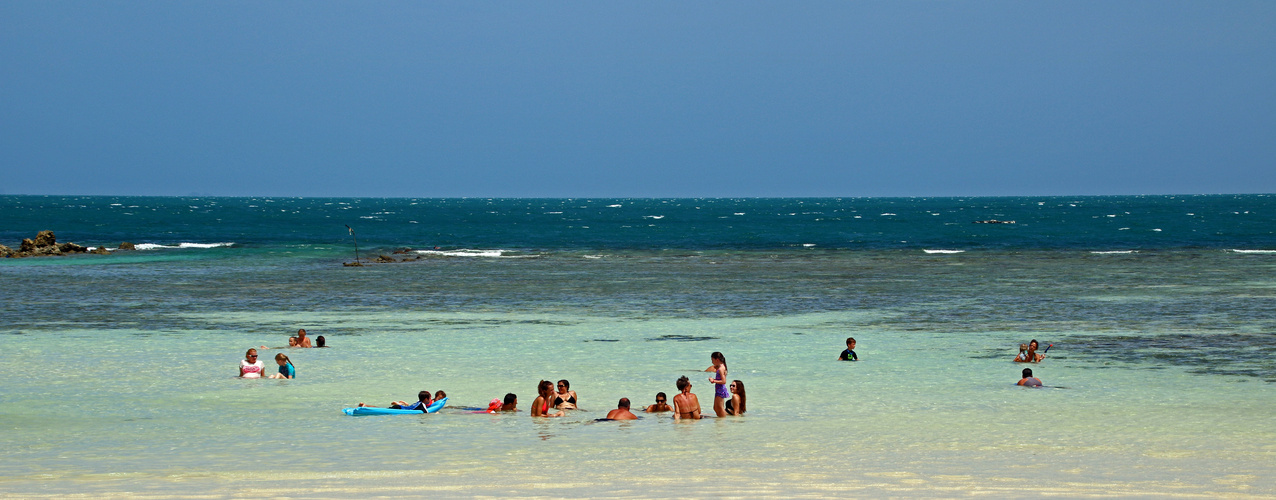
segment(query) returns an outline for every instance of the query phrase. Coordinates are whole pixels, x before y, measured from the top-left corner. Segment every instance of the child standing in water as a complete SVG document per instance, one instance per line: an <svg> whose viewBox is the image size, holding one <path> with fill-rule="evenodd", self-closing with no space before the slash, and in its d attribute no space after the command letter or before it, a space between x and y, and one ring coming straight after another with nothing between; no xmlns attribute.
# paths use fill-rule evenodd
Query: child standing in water
<svg viewBox="0 0 1276 500"><path fill-rule="evenodd" d="M856 344L856 340L852 337L848 337L846 340L847 349L842 352L839 357L839 360L852 361L857 361L858 357L854 351Z"/></svg>
<svg viewBox="0 0 1276 500"><path fill-rule="evenodd" d="M713 376L709 378L709 382L714 384L714 409L717 416L722 417L726 415L725 406L725 402L731 398L727 388L727 367L724 355L720 352L715 351L711 355L712 366L706 369L707 372L714 372Z"/></svg>
<svg viewBox="0 0 1276 500"><path fill-rule="evenodd" d="M275 356L275 360L279 366L279 373L270 375L268 378L277 379L291 379L295 378L295 368L291 363L289 358L284 353L279 353Z"/></svg>

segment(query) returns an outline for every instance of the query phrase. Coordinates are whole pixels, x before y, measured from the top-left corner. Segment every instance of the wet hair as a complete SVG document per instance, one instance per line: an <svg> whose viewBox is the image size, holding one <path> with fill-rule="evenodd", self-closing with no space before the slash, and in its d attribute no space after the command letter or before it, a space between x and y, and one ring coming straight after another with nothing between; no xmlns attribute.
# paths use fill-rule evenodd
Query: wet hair
<svg viewBox="0 0 1276 500"><path fill-rule="evenodd" d="M562 379L557 382L562 385L564 390L570 390L570 384L567 380L563 379Z"/></svg>
<svg viewBox="0 0 1276 500"><path fill-rule="evenodd" d="M684 391L686 387L690 386L690 382L687 376L683 375L676 382L676 386L679 391Z"/></svg>
<svg viewBox="0 0 1276 500"><path fill-rule="evenodd" d="M436 400L441 399L447 397L446 393L442 390L440 390L435 393L434 398Z"/></svg>
<svg viewBox="0 0 1276 500"><path fill-rule="evenodd" d="M553 387L553 383L547 380L543 380L538 383L538 395L544 396L552 392Z"/></svg>
<svg viewBox="0 0 1276 500"><path fill-rule="evenodd" d="M618 408L630 408L631 403L629 399L625 398L621 397L618 403Z"/></svg>
<svg viewBox="0 0 1276 500"><path fill-rule="evenodd" d="M1024 368L1022 372L1023 379L1024 378L1028 378L1033 376L1033 371L1029 368Z"/></svg>
<svg viewBox="0 0 1276 500"><path fill-rule="evenodd" d="M711 359L715 359L721 361L724 368L726 368L727 364L724 355L720 352L715 351L711 355Z"/></svg>
<svg viewBox="0 0 1276 500"><path fill-rule="evenodd" d="M427 402L431 399L431 395L430 391L426 390L421 390L418 395L418 400L422 402Z"/></svg>
<svg viewBox="0 0 1276 500"><path fill-rule="evenodd" d="M290 360L286 355L282 353L278 353L275 357L276 360L282 360L289 364L291 364Z"/></svg>
<svg viewBox="0 0 1276 500"><path fill-rule="evenodd" d="M746 394L745 387L742 381L738 380L733 380L732 383L736 385L736 393L740 398L740 406L734 410L737 415L742 414L746 411Z"/></svg>
<svg viewBox="0 0 1276 500"><path fill-rule="evenodd" d="M658 401L663 398L666 403L668 400L667 395L663 392L658 392L656 395L656 400Z"/></svg>
<svg viewBox="0 0 1276 500"><path fill-rule="evenodd" d="M853 337L849 337L846 339L846 343L849 344L856 342L856 341Z"/></svg>
<svg viewBox="0 0 1276 500"><path fill-rule="evenodd" d="M517 399L516 395L512 393L508 393L504 396L503 403L505 405L507 405L515 403Z"/></svg>
<svg viewBox="0 0 1276 500"><path fill-rule="evenodd" d="M326 342L324 336L321 335L316 337L315 341L316 347L326 347Z"/></svg>

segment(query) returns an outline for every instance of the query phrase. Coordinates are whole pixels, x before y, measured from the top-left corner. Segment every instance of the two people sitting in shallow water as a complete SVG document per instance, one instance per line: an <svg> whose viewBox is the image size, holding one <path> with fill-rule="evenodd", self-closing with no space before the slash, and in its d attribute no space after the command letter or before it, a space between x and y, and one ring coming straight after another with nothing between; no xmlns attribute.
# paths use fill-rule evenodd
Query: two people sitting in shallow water
<svg viewBox="0 0 1276 500"><path fill-rule="evenodd" d="M1039 347L1037 340L1033 339L1027 344L1021 344L1019 353L1014 360L1016 362L1023 362L1036 363L1041 361L1046 357L1044 353L1038 353L1036 352Z"/></svg>
<svg viewBox="0 0 1276 500"><path fill-rule="evenodd" d="M264 363L258 359L258 354L257 349L248 349L245 355L245 359L241 361L239 369L239 378L260 378L293 379L296 375L296 371L289 358L285 354L280 353L275 356L275 360L278 366L278 374L265 375L265 370Z"/></svg>

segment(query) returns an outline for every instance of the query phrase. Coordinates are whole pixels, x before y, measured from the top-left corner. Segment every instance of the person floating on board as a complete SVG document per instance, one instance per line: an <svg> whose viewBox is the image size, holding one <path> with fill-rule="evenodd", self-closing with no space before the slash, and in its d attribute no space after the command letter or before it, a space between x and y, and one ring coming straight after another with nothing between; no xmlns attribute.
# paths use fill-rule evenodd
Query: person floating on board
<svg viewBox="0 0 1276 500"><path fill-rule="evenodd" d="M639 418L630 411L630 400L627 398L620 398L617 409L611 410L605 418L609 420L633 420Z"/></svg>
<svg viewBox="0 0 1276 500"><path fill-rule="evenodd" d="M841 353L838 359L846 361L857 361L858 357L854 351L856 344L856 340L852 337L848 337L846 340L847 349Z"/></svg>
<svg viewBox="0 0 1276 500"><path fill-rule="evenodd" d="M1033 377L1033 371L1029 368L1024 368L1022 372L1022 379L1016 385L1028 387L1042 387L1043 385L1040 379Z"/></svg>
<svg viewBox="0 0 1276 500"><path fill-rule="evenodd" d="M418 410L426 414L427 408L433 403L431 391L423 390L418 393L418 402L409 405L404 401L398 401L390 403L388 407L392 409L397 409ZM357 405L360 407L374 407L361 402Z"/></svg>

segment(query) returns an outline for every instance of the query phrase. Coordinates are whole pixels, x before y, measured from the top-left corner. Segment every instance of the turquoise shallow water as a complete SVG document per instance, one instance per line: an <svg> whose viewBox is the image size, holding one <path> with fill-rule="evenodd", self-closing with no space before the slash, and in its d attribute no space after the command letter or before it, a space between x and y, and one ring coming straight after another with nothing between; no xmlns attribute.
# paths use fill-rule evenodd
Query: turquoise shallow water
<svg viewBox="0 0 1276 500"><path fill-rule="evenodd" d="M1101 244L1028 244L1019 238L968 246L957 240L913 247L889 242L923 238L927 231L879 236L882 244L836 245L768 223L724 229L707 245L698 229L655 240L579 244L556 232L559 218L530 230L492 231L490 244L441 245L401 232L367 244L378 255L402 246L427 249L419 261L345 268L349 236L342 225L325 241L304 217L300 228L247 218L235 224L260 229L212 234L166 216L71 237L59 227L89 227L84 216L50 216L38 228L58 230L60 239L92 244L125 239L171 246L225 242L230 246L170 248L96 256L0 261L0 379L5 381L0 398L0 495L36 496L78 492L125 496L237 495L239 484L273 496L528 494L534 496L793 496L1122 495L1276 495L1276 364L1273 360L1274 254L1265 197L1216 197L1251 218L1186 245L1135 239ZM643 404L687 374L707 408L712 394L703 369L714 350L726 353L733 378L745 381L750 396L748 416L675 424L665 415L627 423L595 422L623 396ZM560 420L535 421L524 414L491 416L462 411L513 391L526 409L538 379L570 379L584 409ZM239 380L233 374L245 348L279 344L301 326L329 339L332 349L287 350L299 372L297 380ZM422 388L447 390L454 407L427 417L346 417L341 407L409 398ZM1046 361L1032 367L1051 389L1014 388L1021 366L1008 361L1030 337L1053 346ZM497 218L457 225L472 233L525 220ZM833 361L851 335L858 339L859 363ZM169 203L176 199L94 199L100 206ZM726 210L747 212L762 202L788 207L793 201L741 200ZM752 233L779 235L757 244L739 243ZM1119 227L1149 225L1175 227L1137 219ZM405 200L361 200L365 203L406 204ZM881 205L858 209L889 214Z"/></svg>

